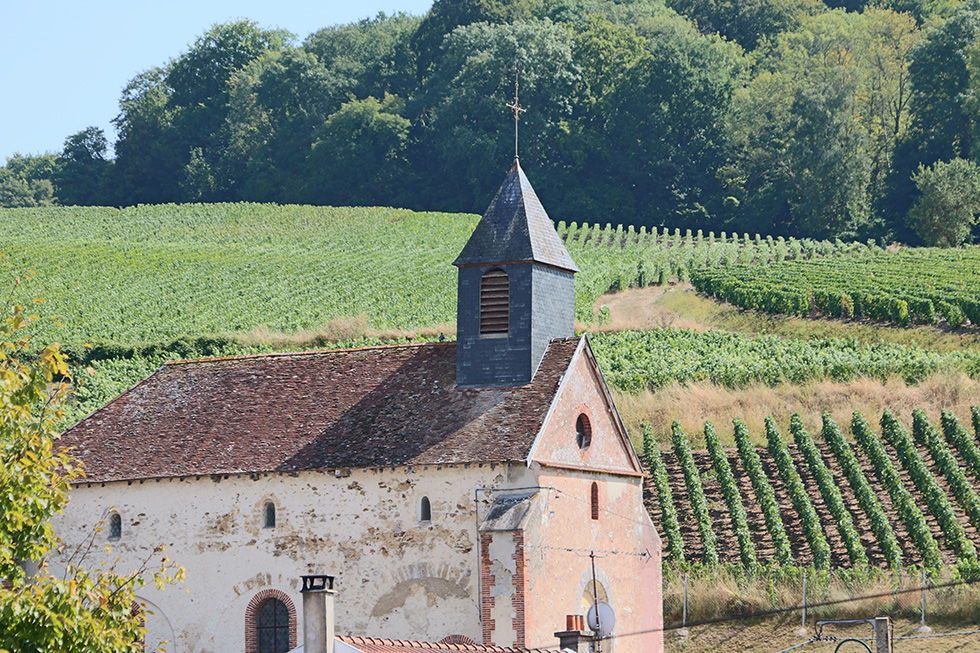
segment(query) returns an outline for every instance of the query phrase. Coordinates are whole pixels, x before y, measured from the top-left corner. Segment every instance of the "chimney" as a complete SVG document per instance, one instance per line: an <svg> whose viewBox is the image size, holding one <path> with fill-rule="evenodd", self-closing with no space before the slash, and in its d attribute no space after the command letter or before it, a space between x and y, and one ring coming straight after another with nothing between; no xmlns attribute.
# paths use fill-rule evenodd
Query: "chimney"
<svg viewBox="0 0 980 653"><path fill-rule="evenodd" d="M585 615L566 615L566 630L554 633L559 640L559 648L563 651L570 651L576 653L589 653L594 650L594 637L585 633Z"/></svg>
<svg viewBox="0 0 980 653"><path fill-rule="evenodd" d="M304 653L334 653L334 629L335 625L334 606L336 593L333 588L334 582L334 577L326 575L303 575L301 592L303 599L304 639L303 637Z"/></svg>

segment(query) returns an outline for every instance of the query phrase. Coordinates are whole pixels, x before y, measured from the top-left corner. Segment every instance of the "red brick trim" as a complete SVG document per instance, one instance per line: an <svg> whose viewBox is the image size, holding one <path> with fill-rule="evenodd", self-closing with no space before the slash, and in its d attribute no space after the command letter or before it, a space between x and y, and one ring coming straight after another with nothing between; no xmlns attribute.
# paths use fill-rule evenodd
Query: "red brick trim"
<svg viewBox="0 0 980 653"><path fill-rule="evenodd" d="M524 531L514 531L513 536L515 551L513 558L515 562L515 573L513 577L514 593L512 600L514 611L513 626L515 634L514 647L523 648L526 644L526 625L527 621L525 611L528 580L526 569Z"/></svg>
<svg viewBox="0 0 980 653"><path fill-rule="evenodd" d="M481 533L480 538L480 609L483 641L483 645L493 645L493 635L495 628L495 623L492 617L492 611L495 605L495 598L493 594L494 576L491 572L490 547L493 535L489 533Z"/></svg>
<svg viewBox="0 0 980 653"><path fill-rule="evenodd" d="M252 597L245 611L245 653L257 653L258 645L257 641L256 612L259 606L267 599L274 598L283 602L287 609L289 617L289 649L297 647L297 611L293 602L287 594L277 589L266 589L258 592Z"/></svg>

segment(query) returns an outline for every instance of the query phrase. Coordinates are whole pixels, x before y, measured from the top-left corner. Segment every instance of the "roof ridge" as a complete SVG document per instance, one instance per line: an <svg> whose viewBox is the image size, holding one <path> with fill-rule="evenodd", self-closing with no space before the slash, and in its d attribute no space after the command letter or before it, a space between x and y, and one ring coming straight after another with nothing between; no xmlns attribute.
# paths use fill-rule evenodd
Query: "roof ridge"
<svg viewBox="0 0 980 653"><path fill-rule="evenodd" d="M360 347L323 349L288 352L273 352L212 357L205 357L167 361L162 364L166 366L172 366L210 362L216 362L238 360L247 360L265 358L281 358L310 356L339 353L351 353L365 351L406 348L428 346L440 346L455 345L455 340L447 340L443 342L430 341L381 345L372 345Z"/></svg>

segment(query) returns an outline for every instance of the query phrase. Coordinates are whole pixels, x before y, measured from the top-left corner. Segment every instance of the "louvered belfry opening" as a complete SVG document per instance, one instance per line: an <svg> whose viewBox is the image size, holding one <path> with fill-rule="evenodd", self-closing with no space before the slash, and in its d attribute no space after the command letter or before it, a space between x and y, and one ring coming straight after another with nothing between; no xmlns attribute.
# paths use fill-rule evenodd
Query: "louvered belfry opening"
<svg viewBox="0 0 980 653"><path fill-rule="evenodd" d="M480 287L480 334L508 333L509 328L509 279L507 273L499 268L493 268L482 275Z"/></svg>

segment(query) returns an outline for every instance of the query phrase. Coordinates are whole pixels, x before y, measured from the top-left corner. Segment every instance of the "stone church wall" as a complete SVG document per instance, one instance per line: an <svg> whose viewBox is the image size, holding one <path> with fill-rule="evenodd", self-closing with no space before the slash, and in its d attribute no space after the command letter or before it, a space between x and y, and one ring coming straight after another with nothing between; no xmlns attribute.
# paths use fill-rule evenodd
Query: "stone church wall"
<svg viewBox="0 0 980 653"><path fill-rule="evenodd" d="M246 651L246 612L256 595L284 595L301 614L299 575L323 572L337 577L337 633L435 640L460 634L480 643L478 528L475 500L485 505L492 493L476 493L477 488L519 487L533 483L533 474L523 465L473 465L343 470L340 478L332 471L179 478L75 486L67 510L55 522L56 531L67 542L79 542L114 509L122 517L122 535L117 541L107 541L108 530L97 535L86 564L119 559L119 570L135 569L155 546L165 544L167 555L187 569L186 583L160 591L147 587L140 594L153 604L156 615L148 618L149 649L163 636L171 640L168 652ZM263 528L264 504L270 500L276 507L276 527ZM424 495L431 501L431 522L419 522L419 502ZM111 544L111 554L102 551L103 544Z"/></svg>

